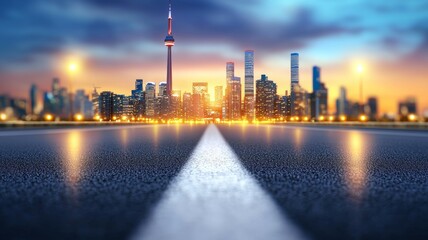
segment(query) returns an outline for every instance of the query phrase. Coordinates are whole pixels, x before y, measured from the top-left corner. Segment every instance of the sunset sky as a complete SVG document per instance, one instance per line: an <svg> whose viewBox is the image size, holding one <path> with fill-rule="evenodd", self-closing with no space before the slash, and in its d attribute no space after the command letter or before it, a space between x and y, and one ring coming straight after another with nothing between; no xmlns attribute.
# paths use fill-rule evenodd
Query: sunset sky
<svg viewBox="0 0 428 240"><path fill-rule="evenodd" d="M349 98L358 100L358 76L356 70L358 64L363 64L364 97L378 95L381 112L397 112L397 101L411 95L417 98L420 111L428 107L428 0L401 1L367 0L311 0L289 1L265 0L173 0L173 34L177 43L173 48L173 88L190 91L192 82L207 81L212 94L216 85L224 85L226 80L225 66L227 61L235 61L237 76L244 78L244 49L255 49L255 80L259 79L261 74L266 74L278 84L278 93L282 95L290 86L290 52L300 52L300 84L312 92L311 71L313 65L321 66L323 79L329 90L329 107L332 113L336 110L334 103L341 85L347 87ZM73 89L83 88L91 92L94 85L119 93L129 94L136 78L143 78L145 83L166 81L166 48L163 43L167 29L168 2L164 0L129 0L125 1L109 0L34 0L30 1L0 1L0 95L5 93L19 97L28 97L30 85L35 82L42 90L49 90L53 77L60 77L63 86L69 86L71 79ZM73 76L66 72L69 61L77 61L80 70Z"/></svg>

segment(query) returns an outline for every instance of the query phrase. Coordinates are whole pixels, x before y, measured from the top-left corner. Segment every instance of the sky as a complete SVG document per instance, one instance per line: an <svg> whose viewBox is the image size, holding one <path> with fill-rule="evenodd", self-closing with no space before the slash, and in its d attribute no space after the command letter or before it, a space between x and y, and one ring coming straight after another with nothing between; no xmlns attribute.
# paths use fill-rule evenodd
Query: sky
<svg viewBox="0 0 428 240"><path fill-rule="evenodd" d="M244 51L252 48L255 52L255 80L259 79L261 74L266 74L277 83L279 95L290 89L290 52L300 53L300 82L303 88L312 91L312 66L321 66L321 78L329 90L329 110L334 113L340 85L347 87L349 99L359 100L359 80L363 81L363 97L378 96L381 112L397 112L397 102L409 96L417 97L419 111L428 109L428 2L424 0L401 1L395 0L322 0L279 1L273 0L173 0L173 34L177 44L173 48L173 89L191 90L192 82L207 81L212 96L216 85L225 85L226 79L225 65L227 61L235 61L235 75L244 79ZM59 77L63 86L90 91L95 87L129 95L136 78L142 78L144 83L165 81L167 50L163 43L167 30L168 0L33 0L29 1L0 1L0 93L18 97L27 97L31 84L35 83L44 91L49 90L53 77ZM78 71L72 74L66 68L70 62L78 62ZM356 69L358 64L362 64L364 68L362 75L358 75Z"/></svg>

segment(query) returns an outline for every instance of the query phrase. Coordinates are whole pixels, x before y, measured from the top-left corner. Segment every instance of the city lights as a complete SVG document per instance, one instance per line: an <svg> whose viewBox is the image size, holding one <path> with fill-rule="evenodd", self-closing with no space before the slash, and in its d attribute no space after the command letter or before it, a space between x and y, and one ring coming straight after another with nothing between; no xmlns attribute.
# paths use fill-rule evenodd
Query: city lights
<svg viewBox="0 0 428 240"><path fill-rule="evenodd" d="M7 120L7 115L5 113L1 113L0 116L0 120L3 121Z"/></svg>
<svg viewBox="0 0 428 240"><path fill-rule="evenodd" d="M45 120L48 121L52 121L53 120L53 116L50 114L46 114L44 117Z"/></svg>
<svg viewBox="0 0 428 240"><path fill-rule="evenodd" d="M256 80L254 74L256 49L243 50L241 60L234 58L225 61L226 84L216 84L214 97L208 86L210 80L201 78L200 82L192 82L192 91L187 91L182 94L181 89L173 89L174 83L173 67L172 49L175 43L172 26L172 6L169 4L166 36L163 41L166 46L166 65L163 71L166 76L165 82L154 82L153 78L146 81L141 78L135 80L135 88L122 93L106 89L99 93L96 86L94 82L92 95L85 92L86 85L78 86L73 92L73 84L77 83L76 79L85 63L82 59L90 58L89 51L85 53L75 49L71 52L64 54L64 59L58 61L66 76L65 84L55 77L49 91L32 86L32 96L29 102L39 100L34 95L42 90L50 100L32 106L31 113L26 113L14 117L15 112L25 111L25 98L12 113L7 112L7 120L16 119L27 121L47 119L43 114L47 112L52 115L50 120L61 121L78 121L89 120L93 121L118 122L169 123L178 119L183 123L200 121L205 122L237 123L250 118L249 123L312 122L379 121L404 121L417 122L417 97L411 96L400 102L397 115L389 118L380 112L381 106L376 95L364 98L363 83L371 63L366 59L357 59L349 64L352 76L357 80L346 84L352 85L352 93L346 91L351 86L341 86L336 101L336 109L333 109L331 96L336 92L330 88L330 83L323 81L321 62L314 62L312 66L301 66L300 58L311 59L297 52L289 52L290 75L285 93L279 90L281 84L269 78L265 72L260 74L260 78ZM311 87L301 85L301 76L307 74L298 71L312 67L312 91L307 91ZM244 65L244 71L235 71L235 62L238 67ZM75 110L85 115L75 114ZM96 79L89 79L92 83Z"/></svg>
<svg viewBox="0 0 428 240"><path fill-rule="evenodd" d="M83 116L82 114L76 114L75 116L75 120L78 121L82 121L84 117Z"/></svg>

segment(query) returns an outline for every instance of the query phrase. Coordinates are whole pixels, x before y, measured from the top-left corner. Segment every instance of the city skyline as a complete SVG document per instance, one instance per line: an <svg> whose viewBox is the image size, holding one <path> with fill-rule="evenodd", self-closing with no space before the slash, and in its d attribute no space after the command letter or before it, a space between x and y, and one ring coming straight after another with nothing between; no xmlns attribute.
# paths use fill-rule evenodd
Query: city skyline
<svg viewBox="0 0 428 240"><path fill-rule="evenodd" d="M326 83L329 89L329 111L333 113L335 99L339 97L340 86L345 86L348 90L348 97L353 100L359 100L358 84L359 77L356 71L357 64L363 64L364 100L373 95L379 97L379 111L396 113L397 103L409 96L416 96L420 113L428 106L423 90L426 89L425 72L423 66L426 62L424 44L426 40L407 41L405 35L396 36L397 48L402 48L401 39L409 49L399 51L395 57L387 56L394 48L384 47L381 54L375 51L340 50L346 42L338 48L329 48L331 52L322 54L314 52L326 50L321 46L315 48L294 39L301 33L298 26L291 24L288 38L283 38L283 45L270 46L270 37L264 41L244 40L242 45L235 43L239 36L227 32L223 34L219 33L215 39L211 36L215 31L208 34L214 41L201 40L202 36L196 36L186 27L191 16L183 16L188 10L186 6L195 7L195 3L185 2L176 5L178 6L176 25L181 45L175 48L174 85L173 90L190 91L193 82L207 81L212 87L208 90L212 99L214 95L214 86L221 85L225 88L224 79L224 62L231 61L235 62L235 75L244 80L244 61L241 53L246 49L255 49L254 69L256 78L263 73L276 80L279 95L289 89L290 74L289 53L300 52L300 83L303 88L310 90L312 81L312 67L316 65L322 68L322 81ZM143 45L149 44L150 48L143 47L125 59L119 54L108 54L100 58L105 48L102 39L82 48L67 44L52 52L27 56L28 60L11 66L22 52L5 51L6 56L11 55L11 60L7 62L2 58L0 62L2 94L7 93L13 96L28 98L28 90L33 82L43 90L49 89L51 79L56 76L67 86L71 76L65 70L65 65L73 55L79 55L79 49L83 49L84 55L75 57L81 65L80 72L73 76L73 85L88 91L94 86L101 86L103 90L110 90L120 93L127 93L130 85L138 78L142 78L146 82L160 83L166 81L164 51L158 39L155 45L153 37L159 33L165 34L164 28L159 25L165 21L154 22L159 18L165 19L165 3L148 6L145 2L135 8L144 7L153 8L154 12L149 14L154 19L145 25L157 26L145 39L118 42L112 49L114 53L128 46L133 48L137 41ZM265 5L266 9L273 10L274 5L285 11L295 10L294 14L286 15L283 24L306 16L312 25L311 19L325 11L323 5L314 12L312 3L292 6L280 3L275 5L268 1ZM391 30L388 26L399 21L418 22L424 19L422 12L418 11L413 20L403 20L404 15L411 10L417 9L425 3L407 3L397 18L382 27ZM101 5L91 2L90 10L99 9L103 15L106 8L113 12L121 8L125 11L129 10L129 2L120 7L112 3ZM375 10L383 6L387 14L397 14L397 9L390 6L386 7L381 4L373 4L363 16L371 16L369 23L378 16ZM237 6L207 1L199 5L208 6L217 6L213 11L227 10L236 11ZM16 6L5 4L6 17L14 24L19 24L10 13ZM327 45L335 41L326 41L333 36L306 38L310 42L325 41ZM364 40L364 34L355 33L356 39L362 39L358 46L370 48L370 44ZM252 12L251 8L261 4L256 1L240 9L241 13ZM247 29L245 36L255 36L258 32L263 33L263 29ZM58 19L65 21L74 21L85 14L70 14L68 19ZM200 16L205 21L214 24L213 13ZM352 57L337 58L335 61L326 59L338 54L348 54ZM414 35L425 33L423 27L414 27ZM85 46L85 42L77 35L75 46ZM39 6L29 18L46 9ZM348 5L336 4L335 8L360 4L348 3ZM412 78L412 84L408 84L403 77ZM25 33L43 36L46 32ZM77 2L78 6L90 8L85 4ZM54 2L45 4L55 9ZM227 39L223 42L214 40L223 37ZM11 34L5 41L17 36ZM241 21L249 23L250 19L245 18ZM201 12L210 11L202 7ZM73 34L62 34L74 38ZM406 62L405 68L396 66L403 66L402 62ZM272 46L277 49L273 54ZM208 29L199 29L205 33ZM206 43L210 46L200 47ZM270 19L259 19L264 22ZM25 8L21 11L31 11ZM369 34L368 30L361 30ZM243 31L237 27L238 32Z"/></svg>

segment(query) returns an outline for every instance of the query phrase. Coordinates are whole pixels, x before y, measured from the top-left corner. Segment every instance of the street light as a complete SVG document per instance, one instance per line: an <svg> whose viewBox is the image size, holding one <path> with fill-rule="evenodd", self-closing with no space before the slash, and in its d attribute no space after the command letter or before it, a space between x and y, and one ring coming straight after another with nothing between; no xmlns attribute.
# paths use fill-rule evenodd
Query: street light
<svg viewBox="0 0 428 240"><path fill-rule="evenodd" d="M408 116L408 120L412 122L417 120L417 116L415 114L411 114Z"/></svg>
<svg viewBox="0 0 428 240"><path fill-rule="evenodd" d="M77 121L82 121L84 117L83 116L82 114L77 114L76 113L75 118Z"/></svg>
<svg viewBox="0 0 428 240"><path fill-rule="evenodd" d="M44 117L46 121L52 121L53 120L53 116L50 114L46 114Z"/></svg>
<svg viewBox="0 0 428 240"><path fill-rule="evenodd" d="M362 114L359 118L361 122L365 122L367 120L367 116L363 115Z"/></svg>

